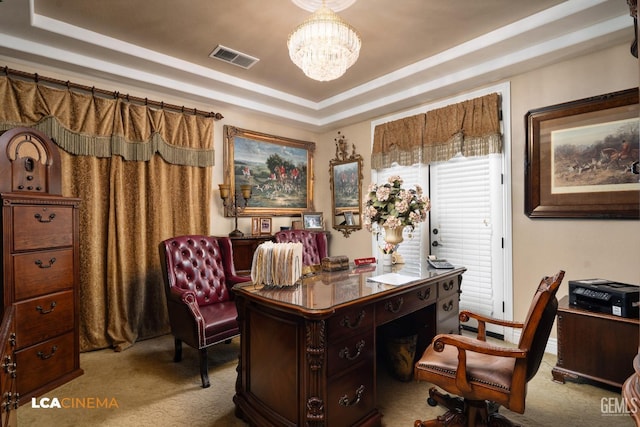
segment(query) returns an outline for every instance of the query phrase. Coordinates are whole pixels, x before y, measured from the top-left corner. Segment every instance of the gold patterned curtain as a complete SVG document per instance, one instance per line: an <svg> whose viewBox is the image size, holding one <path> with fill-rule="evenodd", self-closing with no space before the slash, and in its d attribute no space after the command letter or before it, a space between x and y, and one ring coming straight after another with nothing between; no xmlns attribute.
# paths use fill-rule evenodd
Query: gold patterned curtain
<svg viewBox="0 0 640 427"><path fill-rule="evenodd" d="M426 128L424 145L422 153L422 162L426 164L438 161L447 161L459 153L466 157L479 156L502 152L502 138L500 130L499 96L496 92L488 95L426 112Z"/></svg>
<svg viewBox="0 0 640 427"><path fill-rule="evenodd" d="M209 234L209 205L211 189L211 167L213 163L213 119L196 115L169 112L127 102L121 99L110 99L0 76L0 132L16 126L28 126L36 128L48 135L62 148L63 196L82 198L80 213L80 337L81 351L112 347L119 351L127 348L137 340L168 333L169 327L158 250L159 242L176 234Z"/></svg>
<svg viewBox="0 0 640 427"><path fill-rule="evenodd" d="M417 163L421 160L421 153L423 144L425 127L425 113L385 123L375 127L374 134L374 139L372 151L372 169L379 169L389 167L392 163L396 162L400 165L411 165Z"/></svg>

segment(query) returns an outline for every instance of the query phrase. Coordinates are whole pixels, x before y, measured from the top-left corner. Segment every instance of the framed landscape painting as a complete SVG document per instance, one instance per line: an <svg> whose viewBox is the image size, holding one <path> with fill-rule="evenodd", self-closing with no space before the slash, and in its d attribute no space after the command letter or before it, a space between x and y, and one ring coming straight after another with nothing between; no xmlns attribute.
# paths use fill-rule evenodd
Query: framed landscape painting
<svg viewBox="0 0 640 427"><path fill-rule="evenodd" d="M225 125L224 130L224 179L226 184L230 184L232 195L237 186L248 184L252 186L252 196L246 208L239 212L239 216L288 216L299 215L305 211L313 210L313 156L315 149L315 143L270 135Z"/></svg>
<svg viewBox="0 0 640 427"><path fill-rule="evenodd" d="M638 89L635 88L528 111L526 118L527 131L525 173L525 211L530 218L640 218L640 175L636 174L639 157L639 122Z"/></svg>

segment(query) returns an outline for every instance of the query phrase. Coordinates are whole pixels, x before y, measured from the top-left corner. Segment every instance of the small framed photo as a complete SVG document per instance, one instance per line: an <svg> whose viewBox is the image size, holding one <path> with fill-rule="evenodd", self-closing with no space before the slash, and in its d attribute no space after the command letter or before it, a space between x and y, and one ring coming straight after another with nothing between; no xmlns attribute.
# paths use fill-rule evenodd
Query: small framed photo
<svg viewBox="0 0 640 427"><path fill-rule="evenodd" d="M322 212L310 212L306 213L302 213L302 220L304 229L313 230L323 230L323 216Z"/></svg>
<svg viewBox="0 0 640 427"><path fill-rule="evenodd" d="M256 236L260 235L261 227L261 223L260 218L254 217L252 217L251 235Z"/></svg>
<svg viewBox="0 0 640 427"><path fill-rule="evenodd" d="M353 226L355 225L354 214L352 211L345 211L344 214L345 221L345 225L349 226Z"/></svg>
<svg viewBox="0 0 640 427"><path fill-rule="evenodd" d="M270 218L260 218L260 235L271 235L272 231L272 219Z"/></svg>

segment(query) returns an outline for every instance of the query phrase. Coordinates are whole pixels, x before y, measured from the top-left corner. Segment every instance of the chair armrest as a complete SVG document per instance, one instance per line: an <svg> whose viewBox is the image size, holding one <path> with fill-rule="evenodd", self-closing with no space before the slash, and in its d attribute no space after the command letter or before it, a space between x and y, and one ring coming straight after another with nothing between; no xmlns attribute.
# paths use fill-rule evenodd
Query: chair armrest
<svg viewBox="0 0 640 427"><path fill-rule="evenodd" d="M455 346L458 350L458 365L456 371L456 386L461 390L467 392L471 392L471 387L468 382L466 368L467 351L470 351L488 355L521 359L526 358L528 352L517 348L499 347L482 340L478 340L470 337L459 335L440 334L433 339L433 349L440 352L444 350L445 345L450 345Z"/></svg>
<svg viewBox="0 0 640 427"><path fill-rule="evenodd" d="M502 326L522 329L525 325L521 322L503 320L485 316L466 310L462 310L459 314L459 320L462 322L467 322L471 319L477 320L478 324L478 330L476 338L479 340L486 341L486 323Z"/></svg>
<svg viewBox="0 0 640 427"><path fill-rule="evenodd" d="M168 295L168 299L172 302L178 303L186 308L191 314L197 322L201 322L204 327L204 320L199 308L196 298L195 292L188 290L181 290L177 288L172 287Z"/></svg>
<svg viewBox="0 0 640 427"><path fill-rule="evenodd" d="M248 281L252 281L250 276L244 276L233 274L235 275L229 275L229 274L225 276L228 287L230 288L239 283L243 283Z"/></svg>
<svg viewBox="0 0 640 427"><path fill-rule="evenodd" d="M438 351L442 351L446 345L452 345L460 350L467 351L471 351L483 354L503 357L522 358L526 357L528 352L517 348L505 347L497 346L493 344L470 337L461 335L441 334L434 338L433 343L434 350Z"/></svg>

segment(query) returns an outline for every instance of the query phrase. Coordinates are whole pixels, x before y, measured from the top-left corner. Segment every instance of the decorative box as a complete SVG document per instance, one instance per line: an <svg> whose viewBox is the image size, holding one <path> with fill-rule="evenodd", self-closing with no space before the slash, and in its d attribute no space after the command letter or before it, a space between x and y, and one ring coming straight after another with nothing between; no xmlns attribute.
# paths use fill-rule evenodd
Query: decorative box
<svg viewBox="0 0 640 427"><path fill-rule="evenodd" d="M336 256L326 257L322 259L321 263L323 271L330 271L328 272L334 271L347 270L349 267L349 258L344 255L340 256Z"/></svg>

